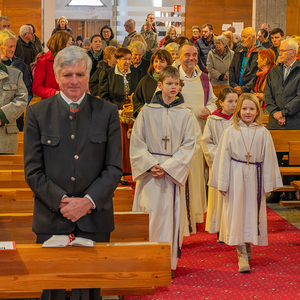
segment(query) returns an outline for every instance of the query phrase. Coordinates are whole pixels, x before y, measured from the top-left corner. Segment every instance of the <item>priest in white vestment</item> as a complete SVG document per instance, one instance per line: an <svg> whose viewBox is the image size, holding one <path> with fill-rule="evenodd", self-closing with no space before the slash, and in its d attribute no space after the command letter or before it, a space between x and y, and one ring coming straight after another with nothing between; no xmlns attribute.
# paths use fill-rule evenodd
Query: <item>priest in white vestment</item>
<svg viewBox="0 0 300 300"><path fill-rule="evenodd" d="M130 147L130 155L133 180L137 180L133 208L134 211L147 211L149 214L150 241L168 241L171 245L171 266L172 270L176 269L177 260L180 255L184 229L187 217L185 198L185 185L193 159L195 151L200 147L199 127L191 111L185 107L182 95L177 99L169 106L165 104L162 99L162 92L158 91L155 95L150 104L146 104L139 114L133 128ZM160 165L167 174L161 178L154 178L149 169L156 165Z"/></svg>
<svg viewBox="0 0 300 300"><path fill-rule="evenodd" d="M201 71L197 65L198 59L197 47L191 43L182 45L179 51L180 57L179 56L180 65L176 66L180 73L180 77L184 82L184 86L182 92L186 106L192 110L200 127L202 133L208 116L217 109L215 102L217 99L213 92L213 90L207 75ZM204 214L207 209L205 171L205 162L203 153L200 147L195 155L188 179L189 185L189 192L186 200L187 204L190 233L196 233L196 223L200 223L204 222ZM188 235L187 229L184 233Z"/></svg>

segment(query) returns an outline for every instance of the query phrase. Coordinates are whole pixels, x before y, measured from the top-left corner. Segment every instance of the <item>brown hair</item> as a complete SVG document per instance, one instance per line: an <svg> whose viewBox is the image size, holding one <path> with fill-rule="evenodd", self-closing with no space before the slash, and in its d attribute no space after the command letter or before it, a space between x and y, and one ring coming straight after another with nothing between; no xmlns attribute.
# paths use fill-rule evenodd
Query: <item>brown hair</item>
<svg viewBox="0 0 300 300"><path fill-rule="evenodd" d="M234 89L230 87L226 87L224 88L220 91L218 96L218 100L216 100L215 104L217 105L218 109L222 109L222 107L219 102L219 101L224 102L227 95L233 93L238 95L238 94L235 89Z"/></svg>
<svg viewBox="0 0 300 300"><path fill-rule="evenodd" d="M180 80L180 74L177 68L174 67L170 65L168 65L161 70L159 74L159 82L163 83L164 80L169 77L175 78L179 80Z"/></svg>
<svg viewBox="0 0 300 300"><path fill-rule="evenodd" d="M130 54L130 55L132 54L130 50L126 48L119 48L114 55L115 55L116 59L120 59L124 57L125 55Z"/></svg>
<svg viewBox="0 0 300 300"><path fill-rule="evenodd" d="M179 36L181 37L177 37L175 40L175 44L176 43L179 45L186 43L186 39L189 43L189 41L188 37L184 36Z"/></svg>
<svg viewBox="0 0 300 300"><path fill-rule="evenodd" d="M100 37L101 41L102 41L101 35L99 34L94 34L90 39L91 44L92 43L93 39L97 37Z"/></svg>
<svg viewBox="0 0 300 300"><path fill-rule="evenodd" d="M113 56L114 56L117 50L117 48L113 46L108 46L104 49L103 54L103 61L107 63L108 62L108 58L109 59Z"/></svg>
<svg viewBox="0 0 300 300"><path fill-rule="evenodd" d="M56 56L58 52L65 48L70 38L72 38L72 37L68 32L64 31L59 31L54 34L51 37L48 41L47 44L48 49L50 50L54 58Z"/></svg>
<svg viewBox="0 0 300 300"><path fill-rule="evenodd" d="M270 49L263 49L258 52L258 57L259 55L262 59L266 59L267 57L267 64L271 65L275 64L276 58L274 51Z"/></svg>
<svg viewBox="0 0 300 300"><path fill-rule="evenodd" d="M166 61L168 65L172 65L173 61L171 54L166 50L158 50L151 56L150 61L150 65L147 73L151 76L154 71L153 63L155 59L165 60Z"/></svg>
<svg viewBox="0 0 300 300"><path fill-rule="evenodd" d="M233 118L233 124L236 129L239 130L238 122L241 120L240 111L242 107L242 104L244 100L248 100L252 101L255 105L258 113L254 120L257 124L262 125L262 111L260 106L259 101L257 97L250 93L243 93L238 99Z"/></svg>

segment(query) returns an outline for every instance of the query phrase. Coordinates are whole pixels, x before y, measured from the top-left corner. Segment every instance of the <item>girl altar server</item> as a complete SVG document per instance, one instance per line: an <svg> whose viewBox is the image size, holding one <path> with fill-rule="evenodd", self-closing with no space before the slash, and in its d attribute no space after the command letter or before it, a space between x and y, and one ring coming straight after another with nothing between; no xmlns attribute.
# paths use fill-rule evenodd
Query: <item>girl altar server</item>
<svg viewBox="0 0 300 300"><path fill-rule="evenodd" d="M261 125L261 118L262 114L258 100L253 94L245 93L239 97L233 118L233 124L225 130L221 138L216 152L212 170L212 175L210 186L217 188L224 197L219 239L229 245L235 245L238 253L238 260L239 272L250 272L249 260L252 258L251 245L268 246L267 229L267 220L265 194L283 186L280 174L276 155L271 135L267 129Z"/></svg>
<svg viewBox="0 0 300 300"><path fill-rule="evenodd" d="M209 174L211 178L211 175L213 162L219 141L224 130L232 124L232 117L237 103L238 95L234 89L230 87L225 87L219 93L217 106L220 108L214 112L208 117L203 134L201 142L201 146L207 163L209 167ZM209 233L217 233L217 241L219 241L218 237L219 233L221 216L223 201L223 197L219 190L209 186L208 197L208 205L205 228Z"/></svg>

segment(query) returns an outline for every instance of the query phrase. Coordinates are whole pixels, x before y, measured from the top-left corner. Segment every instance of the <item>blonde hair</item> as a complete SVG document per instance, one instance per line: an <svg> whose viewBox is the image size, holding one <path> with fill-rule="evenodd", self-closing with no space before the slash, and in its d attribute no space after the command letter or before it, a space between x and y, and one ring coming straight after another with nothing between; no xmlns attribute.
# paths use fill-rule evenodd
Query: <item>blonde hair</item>
<svg viewBox="0 0 300 300"><path fill-rule="evenodd" d="M3 29L5 30L0 30L0 45L5 44L6 40L11 39L15 39L17 41L18 38L16 34L13 32L7 29Z"/></svg>
<svg viewBox="0 0 300 300"><path fill-rule="evenodd" d="M236 129L239 130L238 122L241 120L240 111L244 100L248 100L252 101L255 105L258 113L255 118L254 121L255 122L259 125L262 125L262 111L260 106L259 101L257 97L250 93L243 93L238 99L237 104L233 117L233 124Z"/></svg>
<svg viewBox="0 0 300 300"><path fill-rule="evenodd" d="M298 44L298 49L297 54L299 54L300 52L300 36L294 35L292 35L291 38L295 40Z"/></svg>
<svg viewBox="0 0 300 300"><path fill-rule="evenodd" d="M224 33L223 31L223 35L228 39L229 37L229 41L226 42L228 42L227 44L228 46L232 51L233 47L233 33L230 31L225 31Z"/></svg>
<svg viewBox="0 0 300 300"><path fill-rule="evenodd" d="M60 22L60 20L64 19L67 26L68 22L68 21L65 16L63 16L59 17L59 19L57 21L58 26Z"/></svg>

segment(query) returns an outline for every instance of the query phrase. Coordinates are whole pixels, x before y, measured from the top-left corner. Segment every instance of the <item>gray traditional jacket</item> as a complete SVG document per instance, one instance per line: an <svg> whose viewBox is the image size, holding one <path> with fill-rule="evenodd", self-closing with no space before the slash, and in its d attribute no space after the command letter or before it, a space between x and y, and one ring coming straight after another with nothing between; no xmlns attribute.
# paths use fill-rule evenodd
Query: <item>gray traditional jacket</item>
<svg viewBox="0 0 300 300"><path fill-rule="evenodd" d="M159 44L158 39L157 33L156 33L151 30L149 34L146 34L145 31L142 31L141 34L144 38L147 44L146 52L147 51L151 51L153 53L157 51L158 49Z"/></svg>
<svg viewBox="0 0 300 300"><path fill-rule="evenodd" d="M296 59L286 79L283 79L284 75L284 65L281 63L274 67L270 70L266 82L264 100L266 104L266 108L270 113L268 129L273 130L300 130L300 60ZM283 116L286 118L286 124L281 126L275 118L274 120L273 114L278 111L281 111Z"/></svg>
<svg viewBox="0 0 300 300"><path fill-rule="evenodd" d="M20 117L25 110L27 105L28 97L27 89L23 81L23 76L21 71L14 67L6 66L8 74L3 70L4 68L0 70L0 117L1 121L0 132L0 154L14 154L17 152L18 146L17 134L19 131L16 125L16 119Z"/></svg>

